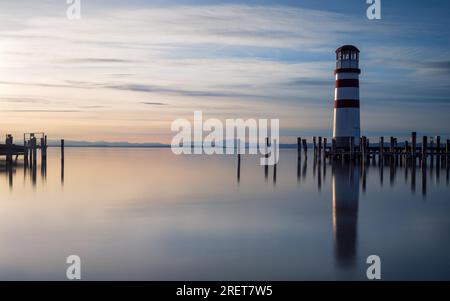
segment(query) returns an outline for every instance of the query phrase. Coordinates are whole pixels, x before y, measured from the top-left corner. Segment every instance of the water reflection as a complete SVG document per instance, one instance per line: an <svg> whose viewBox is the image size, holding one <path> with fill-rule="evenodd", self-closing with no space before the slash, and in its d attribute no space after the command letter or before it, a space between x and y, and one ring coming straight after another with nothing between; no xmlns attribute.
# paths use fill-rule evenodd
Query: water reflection
<svg viewBox="0 0 450 301"><path fill-rule="evenodd" d="M358 165L347 164L340 162L336 162L332 167L332 218L335 252L335 256L338 263L342 266L353 266L355 262L357 235L358 205L359 197L359 178L358 180L359 169Z"/></svg>
<svg viewBox="0 0 450 301"><path fill-rule="evenodd" d="M362 192L366 193L369 176L372 175L372 182L376 177L378 172L378 181L381 188L384 183L385 173L388 175L390 187L394 187L397 183L400 177L407 183L409 182L410 190L413 195L416 192L418 179L422 196L426 199L429 182L436 183L440 183L443 179L445 174L445 182L448 187L449 181L449 157L444 155L440 156L429 156L426 158L405 158L401 156L384 157L380 158L375 156L370 157L368 161L362 162L355 160L350 162L342 160L332 160L318 154L314 156L308 157L305 152L303 156L297 155L296 175L297 183L305 182L309 177L314 178L318 192L322 190L327 180L327 168L331 167L334 168L337 163L349 166L360 184ZM14 176L18 170L22 170L25 178L29 177L33 186L35 186L40 177L44 183L47 178L47 160L40 162L33 160L29 162L16 162L12 165L6 164L6 161L0 161L0 174L7 175L8 183L11 190L14 186ZM272 173L271 182L275 187L278 180L279 166L277 164L273 166L264 166L264 173L265 183L269 182L269 174L270 168ZM242 167L242 163L241 156L237 156L236 181L241 183ZM64 162L64 158L61 158L59 163L60 171L60 183L64 186L65 175ZM308 168L308 161L312 160L312 167ZM313 173L308 176L308 170ZM335 177L334 170L332 176Z"/></svg>
<svg viewBox="0 0 450 301"><path fill-rule="evenodd" d="M416 274L416 278L450 279L450 242L448 238L450 203L448 199L448 158L436 157L425 161L371 157L367 162L334 160L314 158L312 151L299 157L295 150L281 150L278 166L259 166L259 156L194 156L174 156L169 149L92 149L68 148L65 170L58 149L49 149L48 165L25 166L19 162L10 168L0 161L1 208L0 229L4 229L0 237L4 251L0 261L0 279L21 278L16 271L30 270L30 278L60 279L61 258L66 258L68 252L80 252L90 262L90 277L95 280L132 278L137 280L208 279L339 280L365 280L365 257L375 251L400 262L420 262L426 265L430 275ZM54 254L55 265L44 261L23 262L31 248L39 254ZM386 274L397 280L410 276L410 268L399 264ZM116 269L124 273L110 273ZM431 160L434 165L430 176Z"/></svg>
<svg viewBox="0 0 450 301"><path fill-rule="evenodd" d="M34 159L30 161L21 162L16 159L10 163L6 161L0 161L0 174L4 174L7 176L9 188L12 190L14 187L14 179L16 174L18 170L22 170L24 177L24 182L29 178L33 187L36 187L38 179L38 168L40 169L39 178L43 181L44 185L47 178L47 160L38 163L38 161Z"/></svg>

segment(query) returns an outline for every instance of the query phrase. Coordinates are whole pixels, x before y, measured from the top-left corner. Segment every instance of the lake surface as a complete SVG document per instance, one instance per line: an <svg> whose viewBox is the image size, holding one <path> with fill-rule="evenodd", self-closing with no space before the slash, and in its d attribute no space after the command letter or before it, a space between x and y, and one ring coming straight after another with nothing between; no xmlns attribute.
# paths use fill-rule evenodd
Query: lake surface
<svg viewBox="0 0 450 301"><path fill-rule="evenodd" d="M19 163L10 173L1 162L0 172L0 280L66 280L67 256L74 254L81 257L81 273L85 280L366 280L366 258L373 254L380 256L382 280L450 280L450 193L448 163L424 170L392 166L370 165L364 168L343 163L316 162L311 152L299 162L296 150L281 150L279 165L266 169L259 165L259 156L243 156L239 173L236 156L226 155L173 155L170 149L66 148L64 170L62 174L58 148L51 148L46 169L39 167L35 170L26 169Z"/></svg>

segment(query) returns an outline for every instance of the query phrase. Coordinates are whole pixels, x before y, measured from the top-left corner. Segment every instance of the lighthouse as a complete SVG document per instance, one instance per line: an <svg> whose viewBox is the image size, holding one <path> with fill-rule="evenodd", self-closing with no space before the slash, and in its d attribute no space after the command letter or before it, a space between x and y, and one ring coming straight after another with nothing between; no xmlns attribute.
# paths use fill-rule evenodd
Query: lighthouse
<svg viewBox="0 0 450 301"><path fill-rule="evenodd" d="M336 50L335 88L334 107L333 136L336 148L348 149L353 136L354 139L352 143L355 146L359 145L360 131L360 112L359 89L359 76L360 72L359 65L359 50L355 46L349 45L344 45Z"/></svg>

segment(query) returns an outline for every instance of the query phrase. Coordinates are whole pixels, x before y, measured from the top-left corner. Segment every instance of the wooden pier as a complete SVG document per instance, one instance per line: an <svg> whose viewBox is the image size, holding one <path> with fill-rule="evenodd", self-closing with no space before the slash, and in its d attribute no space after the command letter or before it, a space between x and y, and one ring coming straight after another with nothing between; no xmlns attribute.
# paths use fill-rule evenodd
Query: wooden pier
<svg viewBox="0 0 450 301"><path fill-rule="evenodd" d="M358 146L353 139L349 139L349 145L345 148L335 148L335 141L331 138L331 145L327 145L327 138L317 137L312 137L313 152L316 159L342 160L346 159L369 163L372 160L376 160L377 157L380 162L384 160L394 160L404 164L417 163L426 164L427 157L433 158L438 156L438 159L447 160L450 155L450 139L448 139L442 144L440 136L433 137L423 136L420 144L417 143L417 132L412 132L410 138L400 143L396 137L391 136L388 143L386 145L384 137L380 137L377 143L371 144L369 140L366 136L362 136L359 140ZM304 138L297 137L297 148L298 156L301 157L303 151L306 156L307 142Z"/></svg>
<svg viewBox="0 0 450 301"><path fill-rule="evenodd" d="M41 160L41 164L45 165L47 158L47 150L48 146L47 141L47 136L43 133L25 133L23 137L23 145L14 144L14 140L12 135L7 134L5 140L5 144L0 144L0 157L5 157L5 161L8 166L17 164L18 159L21 155L23 158L23 162L25 166L36 166L38 159L38 151L40 152Z"/></svg>

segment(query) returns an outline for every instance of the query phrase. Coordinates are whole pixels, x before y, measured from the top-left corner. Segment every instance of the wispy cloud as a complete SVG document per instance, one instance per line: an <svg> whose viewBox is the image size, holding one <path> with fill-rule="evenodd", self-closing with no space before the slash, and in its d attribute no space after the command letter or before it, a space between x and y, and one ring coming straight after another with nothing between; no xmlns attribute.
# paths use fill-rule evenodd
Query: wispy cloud
<svg viewBox="0 0 450 301"><path fill-rule="evenodd" d="M145 105L156 106L164 106L168 105L166 103L158 102L140 102Z"/></svg>
<svg viewBox="0 0 450 301"><path fill-rule="evenodd" d="M197 97L252 97L257 97L254 95L245 94L241 93L218 91L211 91L191 90L187 90L168 87L156 86L152 85L136 84L123 84L121 85L116 85L106 86L106 88L121 90L131 91L136 92L142 92L158 94L173 94L182 96Z"/></svg>

